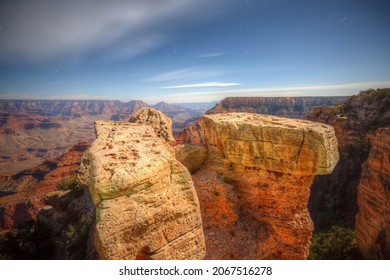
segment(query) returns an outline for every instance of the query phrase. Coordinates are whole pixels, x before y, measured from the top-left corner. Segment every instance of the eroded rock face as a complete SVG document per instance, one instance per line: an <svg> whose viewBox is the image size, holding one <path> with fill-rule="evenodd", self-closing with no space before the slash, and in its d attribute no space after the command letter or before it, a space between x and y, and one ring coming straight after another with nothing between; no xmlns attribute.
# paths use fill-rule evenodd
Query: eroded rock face
<svg viewBox="0 0 390 280"><path fill-rule="evenodd" d="M311 184L316 174L325 174L331 172L338 160L337 143L333 129L329 126L303 121L245 113L227 113L203 116L205 135L209 148L209 155L205 164L193 177L199 196L204 226L207 251L206 259L307 259L313 227L307 208Z"/></svg>
<svg viewBox="0 0 390 280"><path fill-rule="evenodd" d="M80 169L80 181L88 186L96 207L97 223L96 221L95 245L100 257L104 259L202 259L205 254L205 249L201 218L197 196L189 173L185 167L177 161L162 140L158 138L152 127L143 124L103 121L96 121L95 126L97 139L83 157Z"/></svg>
<svg viewBox="0 0 390 280"><path fill-rule="evenodd" d="M390 128L381 128L369 136L372 147L367 161L363 166L360 184L358 188L358 201L359 211L356 217L356 227L355 225L357 243L364 257L370 259L390 259L390 156Z"/></svg>
<svg viewBox="0 0 390 280"><path fill-rule="evenodd" d="M166 140L170 144L174 144L175 140L172 134L172 121L161 112L155 109L147 107L143 107L131 116L129 121L133 123L138 123L150 125L154 130L157 136L161 138Z"/></svg>

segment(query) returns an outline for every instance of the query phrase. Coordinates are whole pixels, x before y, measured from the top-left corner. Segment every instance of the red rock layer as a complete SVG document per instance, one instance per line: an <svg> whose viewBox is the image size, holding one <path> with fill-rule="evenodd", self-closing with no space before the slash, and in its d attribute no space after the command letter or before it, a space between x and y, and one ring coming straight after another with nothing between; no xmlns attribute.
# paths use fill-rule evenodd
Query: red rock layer
<svg viewBox="0 0 390 280"><path fill-rule="evenodd" d="M16 175L9 177L3 177L0 183L0 230L8 230L14 228L28 220L36 218L40 207L44 205L43 200L46 194L56 190L56 183L62 179L67 178L78 171L78 167L80 163L81 156L88 147L90 145L84 142L75 146L62 156L56 159L49 160L34 168L22 171Z"/></svg>
<svg viewBox="0 0 390 280"><path fill-rule="evenodd" d="M359 211L356 217L356 227L355 225L357 243L363 255L369 259L390 259L390 128L381 128L369 136L372 147L367 161L363 166L362 174L358 191L358 199Z"/></svg>
<svg viewBox="0 0 390 280"><path fill-rule="evenodd" d="M313 230L313 224L307 210L307 203L313 176L302 177L265 171L232 170L216 171L214 166L207 165L193 175L193 180L197 190L201 208L207 252L206 259L306 259L309 250L311 234Z"/></svg>

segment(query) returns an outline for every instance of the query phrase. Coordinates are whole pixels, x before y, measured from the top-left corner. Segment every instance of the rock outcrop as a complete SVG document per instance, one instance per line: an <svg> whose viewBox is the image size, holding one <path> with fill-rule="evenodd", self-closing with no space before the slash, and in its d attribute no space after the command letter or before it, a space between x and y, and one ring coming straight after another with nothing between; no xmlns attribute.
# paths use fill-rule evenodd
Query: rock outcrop
<svg viewBox="0 0 390 280"><path fill-rule="evenodd" d="M355 228L358 247L365 258L370 259L390 259L390 127L385 128L380 128L374 133L369 136L371 147L370 153L368 159L364 165L358 190L358 201L359 211L356 217L356 224Z"/></svg>
<svg viewBox="0 0 390 280"><path fill-rule="evenodd" d="M176 160L165 141L158 138L151 126L133 123L102 121L96 121L95 126L97 139L83 156L79 178L82 183L88 186L96 208L96 225L94 243L100 259L202 259L205 254L204 238L198 200L190 175L186 168Z"/></svg>
<svg viewBox="0 0 390 280"><path fill-rule="evenodd" d="M330 173L338 160L337 143L332 127L301 120L293 120L275 117L244 113L231 113L225 114L207 115L203 117L205 135L209 150L208 159L204 165L193 177L200 201L204 226L207 252L206 259L305 259L308 255L313 225L307 209L310 187L315 175Z"/></svg>
<svg viewBox="0 0 390 280"><path fill-rule="evenodd" d="M169 144L174 145L175 141L172 134L172 121L162 113L155 109L147 107L143 107L140 109L131 116L129 121L133 123L137 123L149 125L153 128L157 136L161 138L166 140Z"/></svg>

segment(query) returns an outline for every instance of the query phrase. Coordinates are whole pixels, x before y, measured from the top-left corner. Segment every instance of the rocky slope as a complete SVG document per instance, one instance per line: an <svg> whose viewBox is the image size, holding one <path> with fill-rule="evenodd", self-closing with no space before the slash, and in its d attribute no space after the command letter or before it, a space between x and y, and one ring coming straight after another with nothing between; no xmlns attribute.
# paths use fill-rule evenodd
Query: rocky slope
<svg viewBox="0 0 390 280"><path fill-rule="evenodd" d="M315 175L330 173L338 160L337 143L333 129L329 126L303 121L243 113L232 113L228 114L208 115L203 117L205 135L210 155L202 168L192 176L199 196L205 233L207 253L206 258L211 259L305 259L308 254L313 226L307 209L310 187Z"/></svg>
<svg viewBox="0 0 390 280"><path fill-rule="evenodd" d="M229 112L244 112L264 114L286 117L293 118L302 118L310 113L311 107L314 106L331 105L343 103L349 97L229 97L224 99L212 109L206 113L211 114Z"/></svg>
<svg viewBox="0 0 390 280"><path fill-rule="evenodd" d="M81 143L75 146L62 156L58 158L49 160L34 168L25 170L13 176L0 178L0 231L4 231L15 228L19 225L31 219L36 219L40 207L44 206L44 199L47 194L52 191L57 190L56 184L62 180L66 180L72 176L78 170L78 166L80 162L81 156L88 147L88 143Z"/></svg>
<svg viewBox="0 0 390 280"><path fill-rule="evenodd" d="M124 122L97 121L95 125L97 139L83 156L80 171L80 181L88 187L96 207L96 225L94 237L94 243L100 259L202 259L205 253L203 232L198 200L190 175L186 168L174 158L173 151L165 140L158 138L152 127L148 125Z"/></svg>
<svg viewBox="0 0 390 280"><path fill-rule="evenodd" d="M364 163L360 182L358 190L358 201L359 211L356 217L356 226L355 226L357 242L360 250L365 257L369 259L390 259L390 127L377 129L375 133L369 135L371 148L368 160Z"/></svg>

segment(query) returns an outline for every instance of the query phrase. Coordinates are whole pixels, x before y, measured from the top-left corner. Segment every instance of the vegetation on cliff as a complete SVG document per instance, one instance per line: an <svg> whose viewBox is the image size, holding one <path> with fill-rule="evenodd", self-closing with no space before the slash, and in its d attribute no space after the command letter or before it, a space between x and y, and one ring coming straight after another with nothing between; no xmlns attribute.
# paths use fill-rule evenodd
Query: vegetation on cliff
<svg viewBox="0 0 390 280"><path fill-rule="evenodd" d="M360 259L360 255L356 243L355 235L354 231L349 228L336 226L333 226L329 231L317 233L313 234L309 257L308 259L315 260L329 260L356 259Z"/></svg>
<svg viewBox="0 0 390 280"><path fill-rule="evenodd" d="M6 233L3 237L0 237L0 259L13 260L52 259L54 250L54 245L50 238L51 234L50 229L45 224L32 220L30 220L18 228L18 230L14 230Z"/></svg>

